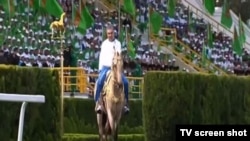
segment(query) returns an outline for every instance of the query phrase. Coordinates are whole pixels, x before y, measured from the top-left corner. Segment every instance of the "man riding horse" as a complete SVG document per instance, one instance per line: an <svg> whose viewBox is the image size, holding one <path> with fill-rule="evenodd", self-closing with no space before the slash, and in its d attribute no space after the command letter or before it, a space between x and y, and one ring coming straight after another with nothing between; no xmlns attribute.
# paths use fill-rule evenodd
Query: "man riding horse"
<svg viewBox="0 0 250 141"><path fill-rule="evenodd" d="M96 87L95 100L96 104L97 102L96 112L99 113L103 112L103 110L101 104L99 103L99 99L105 82L107 74L107 72L109 72L111 68L112 62L112 60L114 56L115 51L121 54L121 44L114 36L114 28L112 25L108 25L106 29L107 37L107 39L102 42L101 46L101 50L99 58L99 76L96 83L97 89ZM124 108L124 112L125 114L129 113L128 100L128 82L127 78L126 78L123 73L122 78L122 79L124 87L124 91L126 102Z"/></svg>

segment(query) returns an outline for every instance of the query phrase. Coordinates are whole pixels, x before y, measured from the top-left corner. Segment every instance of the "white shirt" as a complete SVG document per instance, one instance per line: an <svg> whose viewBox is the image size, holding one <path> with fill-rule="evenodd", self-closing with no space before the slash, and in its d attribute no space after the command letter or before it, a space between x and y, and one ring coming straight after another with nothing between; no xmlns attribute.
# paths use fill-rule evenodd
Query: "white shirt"
<svg viewBox="0 0 250 141"><path fill-rule="evenodd" d="M107 38L106 41L105 39L101 45L101 49L99 59L99 70L101 70L103 66L106 66L111 67L112 63L113 55L114 57L114 52L117 51L115 52L121 53L121 45L120 40L119 42L116 38L114 41L109 41ZM113 49L115 48L115 50Z"/></svg>

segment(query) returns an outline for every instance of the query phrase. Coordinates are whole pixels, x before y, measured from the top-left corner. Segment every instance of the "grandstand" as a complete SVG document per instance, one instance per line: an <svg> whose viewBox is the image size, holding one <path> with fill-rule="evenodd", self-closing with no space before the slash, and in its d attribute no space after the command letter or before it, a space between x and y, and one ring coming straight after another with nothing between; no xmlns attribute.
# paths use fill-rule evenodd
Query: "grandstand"
<svg viewBox="0 0 250 141"><path fill-rule="evenodd" d="M124 9L125 3L121 3L121 11L120 13L116 3L111 0L93 1L82 1L58 0L59 6L68 14L65 21L66 27L66 37L63 42L65 47L64 56L65 60L64 63L65 67L81 67L88 75L97 74L98 59L100 43L105 37L105 27L108 23L112 23L116 28L117 37L121 40L125 57L125 68L124 72L128 77L142 76L149 70L175 71L196 72L222 74L249 74L249 69L248 52L243 49L239 52L233 48L233 39L221 32L215 31L213 27L206 20L197 15L179 1L177 3L173 3L175 8L168 8L168 3L161 1L152 1L148 4L138 0L134 1L137 16L133 17ZM29 3L24 0L11 3L12 9L6 10L5 5L1 5L0 20L1 24L0 28L1 32L1 51L7 59L8 64L30 67L47 67L51 68L60 66L60 42L55 40L50 39L50 33L49 24L60 17L53 15L54 11L50 10L42 4L38 6L34 3ZM150 22L150 10L159 13L163 19L159 33L153 34L153 30L152 26L147 26ZM77 12L81 13L86 7L94 20L87 29L82 29L79 24L79 17L77 17ZM138 67L143 69L137 73ZM131 52L131 46L134 52Z"/></svg>
<svg viewBox="0 0 250 141"><path fill-rule="evenodd" d="M161 14L164 18L163 22L162 27L175 29L177 35L175 40L176 44L170 45L176 50L180 53L185 54L186 58L190 59L195 65L202 67L201 71L210 72L218 74L222 72L229 74L239 73L244 74L248 74L249 72L248 68L249 64L248 58L249 54L244 47L244 42L237 48L235 44L235 39L222 32L218 31L218 29L209 23L210 19L202 18L206 16L198 15L194 12L189 9L191 8L183 5L182 1L178 1L175 6L175 13L172 15L168 14L170 13L172 8L167 6L170 4L165 1L150 1L149 7ZM171 35L175 32L169 32L161 31L158 36L166 35ZM242 36L246 38L243 29ZM240 19L238 23L243 23ZM236 27L238 29L245 27ZM237 30L234 34L237 32L242 32ZM241 35L238 35L240 39ZM242 24L238 24L239 26Z"/></svg>
<svg viewBox="0 0 250 141"><path fill-rule="evenodd" d="M49 15L46 11L38 11L34 7L26 5L25 1L20 1L15 5L22 5L23 9L19 8L15 9L13 16L9 17L6 11L1 10L2 15L1 20L3 24L2 29L7 29L6 32L2 38L2 48L6 55L16 49L21 63L15 64L16 65L22 64L24 66L32 66L32 63L39 61L35 66L53 67L56 62L58 66L60 57L59 51L60 41L50 40L50 33L49 24L57 18L57 17ZM89 72L97 72L98 56L100 43L103 39L104 36L103 31L105 29L105 25L110 22L115 25L117 33L119 29L118 28L117 11L106 11L105 6L101 6L93 1L87 1L86 6L95 20L94 24L84 33L78 32L77 27L73 22L74 16L74 6L77 9L84 9L79 5L79 1L73 1L75 2L61 0L60 3L63 10L67 13L67 17L65 21L67 30L66 34L66 38L64 42L66 47L74 47L70 49L77 57L78 66L85 67ZM150 49L150 44L141 41L140 35L134 28L132 33L126 35L131 35L131 39L140 42L136 58L140 60L139 62L144 62L143 68L151 69L154 68L161 68L167 70L171 69L178 70L171 59L165 59L167 56L160 52ZM66 61L70 59L69 63L65 62L66 66L73 66L70 63L72 58L66 55ZM126 59L127 66L134 66L130 61L129 57L125 57ZM125 38L123 44L125 54L127 50L126 47L127 46ZM127 15L122 14L120 19L124 19ZM141 55L145 53L145 57ZM159 67L163 65L167 67ZM160 65L157 66L155 62ZM126 69L127 72L130 69Z"/></svg>

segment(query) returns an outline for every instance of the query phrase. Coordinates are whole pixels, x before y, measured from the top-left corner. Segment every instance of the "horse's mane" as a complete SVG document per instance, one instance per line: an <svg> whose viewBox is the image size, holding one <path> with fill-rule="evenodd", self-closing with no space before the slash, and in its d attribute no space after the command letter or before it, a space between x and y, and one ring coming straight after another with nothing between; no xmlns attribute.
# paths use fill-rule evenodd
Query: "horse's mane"
<svg viewBox="0 0 250 141"><path fill-rule="evenodd" d="M116 52L114 55L113 61L112 65L111 70L115 71L117 72L115 73L122 73L123 69L123 57L121 53ZM119 74L115 74L117 75ZM115 70L114 69L115 67Z"/></svg>

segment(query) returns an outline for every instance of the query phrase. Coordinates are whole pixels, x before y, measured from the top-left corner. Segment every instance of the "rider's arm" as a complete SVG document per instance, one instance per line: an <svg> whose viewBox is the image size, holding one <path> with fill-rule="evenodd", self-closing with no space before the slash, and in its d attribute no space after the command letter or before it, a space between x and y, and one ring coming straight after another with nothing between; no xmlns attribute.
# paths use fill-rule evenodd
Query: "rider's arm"
<svg viewBox="0 0 250 141"><path fill-rule="evenodd" d="M119 41L117 41L116 46L116 51L119 53L123 52L121 50L121 42Z"/></svg>
<svg viewBox="0 0 250 141"><path fill-rule="evenodd" d="M101 47L99 58L99 72L102 68L103 64L103 59L102 58L104 57L103 50L103 43L105 42L102 43L100 49Z"/></svg>

